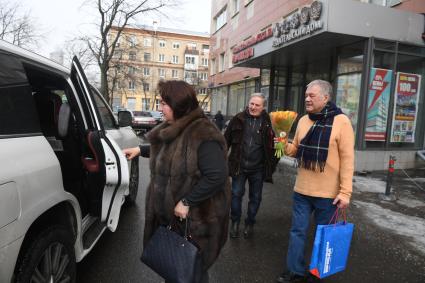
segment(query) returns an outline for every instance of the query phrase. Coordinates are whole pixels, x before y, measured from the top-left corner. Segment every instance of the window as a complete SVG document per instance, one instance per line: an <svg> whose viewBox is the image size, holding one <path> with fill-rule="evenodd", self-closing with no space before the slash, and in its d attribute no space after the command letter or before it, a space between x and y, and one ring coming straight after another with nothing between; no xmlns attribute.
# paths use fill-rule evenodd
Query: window
<svg viewBox="0 0 425 283"><path fill-rule="evenodd" d="M133 66L129 66L128 69L128 74L130 75L134 75L136 72L136 68Z"/></svg>
<svg viewBox="0 0 425 283"><path fill-rule="evenodd" d="M206 90L208 89L205 88L201 88L199 89L198 90L198 94L204 94L204 95L208 92Z"/></svg>
<svg viewBox="0 0 425 283"><path fill-rule="evenodd" d="M148 62L151 61L151 53L149 53L145 52L144 55L144 61Z"/></svg>
<svg viewBox="0 0 425 283"><path fill-rule="evenodd" d="M136 52L134 51L130 51L129 54L129 60L133 60L132 61L136 60Z"/></svg>
<svg viewBox="0 0 425 283"><path fill-rule="evenodd" d="M166 42L162 40L160 40L159 43L159 47L164 48L166 47Z"/></svg>
<svg viewBox="0 0 425 283"><path fill-rule="evenodd" d="M195 57L191 56L186 56L186 64L195 64Z"/></svg>
<svg viewBox="0 0 425 283"><path fill-rule="evenodd" d="M120 50L115 50L113 57L115 59L121 60L122 59L122 55L124 53Z"/></svg>
<svg viewBox="0 0 425 283"><path fill-rule="evenodd" d="M178 78L178 70L172 70L172 78Z"/></svg>
<svg viewBox="0 0 425 283"><path fill-rule="evenodd" d="M130 36L128 40L129 42L129 46L133 48L136 47L137 43L137 38L134 36Z"/></svg>
<svg viewBox="0 0 425 283"><path fill-rule="evenodd" d="M165 60L165 55L163 54L159 54L159 60L157 61L162 62L166 61Z"/></svg>
<svg viewBox="0 0 425 283"><path fill-rule="evenodd" d="M173 42L172 46L174 50L175 49L179 49L180 45L181 44L177 42Z"/></svg>
<svg viewBox="0 0 425 283"><path fill-rule="evenodd" d="M212 59L211 62L211 67L210 71L211 75L214 75L216 72L216 59Z"/></svg>
<svg viewBox="0 0 425 283"><path fill-rule="evenodd" d="M200 73L199 75L199 79L202 80L207 80L208 78L208 74L203 72L204 73Z"/></svg>
<svg viewBox="0 0 425 283"><path fill-rule="evenodd" d="M134 111L136 106L136 98L128 98L127 101L127 108L130 110Z"/></svg>
<svg viewBox="0 0 425 283"><path fill-rule="evenodd" d="M188 43L187 45L188 49L192 50L196 50L197 46L197 44L195 43Z"/></svg>
<svg viewBox="0 0 425 283"><path fill-rule="evenodd" d="M201 65L204 66L208 66L208 58L202 58L201 61Z"/></svg>
<svg viewBox="0 0 425 283"><path fill-rule="evenodd" d="M205 52L209 52L209 45L205 44L203 44L202 47L202 51Z"/></svg>
<svg viewBox="0 0 425 283"><path fill-rule="evenodd" d="M164 78L165 76L165 69L158 69L158 76Z"/></svg>
<svg viewBox="0 0 425 283"><path fill-rule="evenodd" d="M232 14L234 15L238 13L239 12L240 0L232 0L232 4L233 8L232 12L233 12Z"/></svg>
<svg viewBox="0 0 425 283"><path fill-rule="evenodd" d="M142 109L144 110L148 110L150 105L150 98L142 98Z"/></svg>
<svg viewBox="0 0 425 283"><path fill-rule="evenodd" d="M225 61L225 53L221 53L219 59L219 72L220 72L224 71Z"/></svg>
<svg viewBox="0 0 425 283"><path fill-rule="evenodd" d="M121 82L118 80L116 80L114 85L114 89L118 91L119 90L121 89Z"/></svg>
<svg viewBox="0 0 425 283"><path fill-rule="evenodd" d="M134 90L135 88L135 81L133 80L129 80L128 89L130 90Z"/></svg>
<svg viewBox="0 0 425 283"><path fill-rule="evenodd" d="M150 84L148 83L143 83L143 91L145 91L145 92L150 90Z"/></svg>
<svg viewBox="0 0 425 283"><path fill-rule="evenodd" d="M0 59L2 71L0 74L0 118L1 124L0 131L0 135L16 135L21 134L36 133L40 132L40 127L38 121L37 112L35 107L34 100L31 94L31 90L28 84L24 69L20 61L9 55L0 54Z"/></svg>
<svg viewBox="0 0 425 283"><path fill-rule="evenodd" d="M146 47L150 47L152 45L152 41L151 38L144 38L144 46Z"/></svg>
<svg viewBox="0 0 425 283"><path fill-rule="evenodd" d="M143 70L143 75L146 76L150 76L150 68L146 67L144 67Z"/></svg>
<svg viewBox="0 0 425 283"><path fill-rule="evenodd" d="M155 110L158 110L160 106L160 99L155 99Z"/></svg>
<svg viewBox="0 0 425 283"><path fill-rule="evenodd" d="M220 28L226 24L227 11L227 7L226 7L214 18L215 26L215 31L219 30Z"/></svg>
<svg viewBox="0 0 425 283"><path fill-rule="evenodd" d="M172 63L177 64L178 64L178 56L177 55L173 55L172 58Z"/></svg>
<svg viewBox="0 0 425 283"><path fill-rule="evenodd" d="M106 130L115 128L115 120L110 110L110 109L104 100L101 96L98 91L93 88L92 89L92 93L94 94L95 102L96 106L101 117L101 119Z"/></svg>

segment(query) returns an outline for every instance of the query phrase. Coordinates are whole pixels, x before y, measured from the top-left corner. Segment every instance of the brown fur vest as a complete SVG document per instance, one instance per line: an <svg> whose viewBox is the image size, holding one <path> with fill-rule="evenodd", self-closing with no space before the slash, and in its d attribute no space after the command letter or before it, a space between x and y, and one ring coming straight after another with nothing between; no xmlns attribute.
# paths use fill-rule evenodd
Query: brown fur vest
<svg viewBox="0 0 425 283"><path fill-rule="evenodd" d="M188 194L201 177L198 167L198 148L203 141L218 141L224 150L225 159L227 160L227 151L224 138L215 126L205 116L199 107L187 115L177 120L173 124L163 123L149 133L148 138L151 144L150 159L151 181L148 188L146 198L146 215L144 235L144 245L151 237L158 225L168 225L174 216L174 207L184 196ZM192 237L200 247L203 259L203 265L205 269L211 266L217 257L227 238L231 194L229 180L226 180L226 184L222 191L217 192L214 196L197 206L190 208L191 230Z"/></svg>

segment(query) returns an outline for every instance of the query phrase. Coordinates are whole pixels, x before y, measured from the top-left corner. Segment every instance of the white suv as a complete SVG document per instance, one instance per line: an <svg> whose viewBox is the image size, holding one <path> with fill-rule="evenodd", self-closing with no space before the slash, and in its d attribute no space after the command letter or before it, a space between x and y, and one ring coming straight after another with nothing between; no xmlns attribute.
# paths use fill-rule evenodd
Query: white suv
<svg viewBox="0 0 425 283"><path fill-rule="evenodd" d="M106 229L114 231L117 226L121 207L126 198L130 204L135 201L138 185L138 160L129 163L121 152L122 148L137 146L138 140L131 127L131 112L121 111L116 122L111 110L101 95L89 85L82 69L75 57L70 70L45 58L0 40L0 282L76 282L76 264L88 254Z"/></svg>

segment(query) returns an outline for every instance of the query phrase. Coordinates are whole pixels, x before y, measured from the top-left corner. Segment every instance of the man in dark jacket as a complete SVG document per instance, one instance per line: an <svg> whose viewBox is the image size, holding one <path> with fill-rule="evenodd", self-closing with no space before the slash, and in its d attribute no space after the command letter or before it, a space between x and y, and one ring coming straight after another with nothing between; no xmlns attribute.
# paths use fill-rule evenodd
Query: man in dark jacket
<svg viewBox="0 0 425 283"><path fill-rule="evenodd" d="M274 155L274 134L269 116L265 110L265 97L260 93L255 93L250 98L249 105L246 110L237 114L230 122L224 134L230 152L229 159L229 173L232 178L232 190L231 213L232 226L230 233L231 238L239 238L239 225L242 213L241 204L245 191L245 184L247 179L249 184L249 199L247 213L247 217L245 221L244 238L252 237L255 218L261 202L263 182L272 182L272 174L275 170L278 159Z"/></svg>
<svg viewBox="0 0 425 283"><path fill-rule="evenodd" d="M215 124L216 124L220 131L222 130L224 122L224 116L222 115L220 110L219 109L214 117Z"/></svg>

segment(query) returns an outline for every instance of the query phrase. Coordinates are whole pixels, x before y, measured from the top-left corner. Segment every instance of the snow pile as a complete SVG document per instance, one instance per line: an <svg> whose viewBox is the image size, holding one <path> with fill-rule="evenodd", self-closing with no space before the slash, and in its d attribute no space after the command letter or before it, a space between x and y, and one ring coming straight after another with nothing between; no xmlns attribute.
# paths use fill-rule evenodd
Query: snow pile
<svg viewBox="0 0 425 283"><path fill-rule="evenodd" d="M417 217L405 215L388 209L383 208L376 204L359 201L354 201L355 206L356 205L365 211L364 215L370 219L374 224L378 226L389 230L398 235L411 237L412 241L406 241L410 244L416 249L424 254L425 254L425 219Z"/></svg>
<svg viewBox="0 0 425 283"><path fill-rule="evenodd" d="M354 188L353 191L369 192L378 193L385 193L386 186L386 182L381 180L366 177L358 176L354 176L354 180L353 184Z"/></svg>

